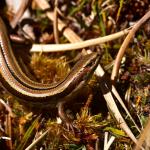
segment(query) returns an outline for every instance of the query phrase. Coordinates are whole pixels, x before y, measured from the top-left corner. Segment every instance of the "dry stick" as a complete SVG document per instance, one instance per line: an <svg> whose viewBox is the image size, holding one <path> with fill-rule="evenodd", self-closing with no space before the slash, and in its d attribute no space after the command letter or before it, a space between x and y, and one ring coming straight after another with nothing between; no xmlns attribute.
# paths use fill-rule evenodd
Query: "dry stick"
<svg viewBox="0 0 150 150"><path fill-rule="evenodd" d="M75 43L63 44L33 44L33 45L30 51L33 52L40 52L38 51L47 52L51 52L66 51L71 50L80 49L91 46L96 45L98 45L102 43L114 40L121 37L122 36L126 35L129 32L130 28L126 29L124 29L124 30L113 34L102 37L97 38L89 40L83 41L81 41L81 40ZM72 39L71 42L73 41ZM73 36L72 34L71 36Z"/></svg>
<svg viewBox="0 0 150 150"><path fill-rule="evenodd" d="M5 108L5 109L10 113L6 114L6 121L5 125L6 123L5 128L5 133L7 133L7 136L11 139L6 141L7 142L10 149L11 150L13 149L12 145L12 141L11 136L12 138L12 132L11 134L12 129L11 126L12 128L11 122L11 118L15 116L12 111L10 107L7 105L9 104L7 104L1 99L0 98L0 102Z"/></svg>
<svg viewBox="0 0 150 150"><path fill-rule="evenodd" d="M9 136L11 140L7 140L7 142L9 146L10 150L14 149L13 148L12 143L12 124L11 117L8 113L6 116L6 123L5 128L5 132L8 136L8 138Z"/></svg>
<svg viewBox="0 0 150 150"><path fill-rule="evenodd" d="M111 90L113 94L117 99L127 114L127 117L131 117L130 118L134 124L136 128L139 132L140 134L141 131L132 117L130 113L126 107L123 101L117 91L114 85L111 85Z"/></svg>
<svg viewBox="0 0 150 150"><path fill-rule="evenodd" d="M47 130L35 140L24 150L29 150L33 148L37 143L47 135L50 130L49 128L48 130Z"/></svg>
<svg viewBox="0 0 150 150"><path fill-rule="evenodd" d="M58 14L57 10L58 6L58 0L55 0L55 4L54 13L54 17L53 26L54 36L56 44L60 43L59 42L59 38L58 25Z"/></svg>
<svg viewBox="0 0 150 150"><path fill-rule="evenodd" d="M105 132L104 142L104 146L103 150L109 150L109 149L111 145L115 139L115 136L111 136L108 140L108 132Z"/></svg>
<svg viewBox="0 0 150 150"><path fill-rule="evenodd" d="M116 117L118 118L118 123L119 121L119 116L116 114L119 113L120 113L118 109L114 104L115 102L112 96L112 92L113 94L117 99L125 111L126 113L130 118L135 126L140 133L140 130L136 123L132 117L130 113L126 107L123 101L117 91L114 85L109 82L109 81L107 82L108 79L107 78L105 84L107 84L107 86L111 87L111 88L108 93L104 92L106 91L102 92L106 94L103 94L106 100L107 102L108 103L109 103L108 107L110 107L110 109L114 115L117 115ZM101 66L99 66L101 67L96 70L96 75L102 78L104 77L105 80L105 73ZM101 90L103 91L103 89ZM122 117L121 115L120 117ZM127 130L129 130L128 128Z"/></svg>
<svg viewBox="0 0 150 150"><path fill-rule="evenodd" d="M118 122L119 124L120 122L120 127L124 130L131 139L136 143L137 141L135 137L128 126L125 121L121 115L113 98L111 93L110 92L106 94L104 94L104 97L107 103L110 108L110 109L113 113L115 117ZM75 34L70 28L66 28L63 33L66 38L71 42L78 42L82 41L80 37ZM49 8L49 6L47 2L48 1L43 0L39 1L40 0L34 0L40 8L44 10L45 9ZM105 73L101 66L99 65L96 70L96 74L100 77L103 77L104 73ZM59 30L62 30L65 25L61 20L58 20L58 26ZM54 20L53 13L49 12L47 12L47 15L49 19Z"/></svg>
<svg viewBox="0 0 150 150"><path fill-rule="evenodd" d="M150 117L148 121L148 122L141 135L138 141L137 142L136 146L134 150L140 150L142 145L145 140L146 142L146 139L149 135L150 137Z"/></svg>
<svg viewBox="0 0 150 150"><path fill-rule="evenodd" d="M20 8L19 6L19 10L18 10L10 24L11 24L12 28L15 28L18 22L24 13L28 6L32 0L23 0L23 3L22 1Z"/></svg>
<svg viewBox="0 0 150 150"><path fill-rule="evenodd" d="M125 131L128 136L136 143L137 141L135 137L130 129L126 123L124 119L120 113L117 106L111 93L111 91L107 92L106 93L104 90L103 95L107 103L107 105L109 109L112 113L116 119L121 128ZM99 65L96 70L96 75L100 77L106 79L104 78L105 74L105 73L101 66ZM112 91L115 96L116 96L117 93L119 95L117 91L114 86L115 85L109 85L106 83L104 84L107 84L103 86L109 86L112 88L110 89L115 89L116 90L114 91L112 90ZM123 103L122 107L124 108L125 107L125 111L127 110L127 112L125 113L130 114L128 111L125 106L121 98L119 97L121 96L117 97L116 97L119 102L122 103ZM134 122L132 118L131 116L131 120ZM103 91L103 88L100 89ZM101 82L100 84L102 84ZM107 80L106 81L107 83Z"/></svg>
<svg viewBox="0 0 150 150"><path fill-rule="evenodd" d="M120 49L115 60L114 66L112 71L111 80L115 81L117 77L118 74L121 61L126 49L127 49L127 48L129 44L132 40L134 36L134 35L141 25L145 22L150 18L150 11L148 11L133 27L129 32L123 43L120 48Z"/></svg>
<svg viewBox="0 0 150 150"><path fill-rule="evenodd" d="M4 102L3 99L0 98L0 104L2 104L8 112L11 118L12 116L12 118L15 117L14 112L13 114L12 110L7 103Z"/></svg>

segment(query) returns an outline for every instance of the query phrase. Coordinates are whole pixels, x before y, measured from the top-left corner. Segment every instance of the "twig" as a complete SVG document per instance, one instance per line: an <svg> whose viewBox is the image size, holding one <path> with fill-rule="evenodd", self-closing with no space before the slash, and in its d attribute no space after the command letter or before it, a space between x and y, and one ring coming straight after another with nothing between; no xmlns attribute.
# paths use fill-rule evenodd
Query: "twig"
<svg viewBox="0 0 150 150"><path fill-rule="evenodd" d="M12 128L11 123L11 118L15 116L12 111L10 107L7 105L9 104L7 104L1 99L0 98L0 103L5 107L8 112L8 114L6 114L5 120L6 118L5 125L5 133L7 133L8 137L9 138L4 137L2 137L7 139L6 143L7 142L10 149L10 150L14 149L12 147L12 142L11 138L12 136L12 132L11 134L12 129L11 126Z"/></svg>
<svg viewBox="0 0 150 150"><path fill-rule="evenodd" d="M4 106L9 113L10 116L13 117L15 116L12 111L10 107L7 105L9 104L7 104L1 99L0 98L0 103Z"/></svg>
<svg viewBox="0 0 150 150"><path fill-rule="evenodd" d="M13 146L12 142L12 137L11 139L12 135L12 126L11 117L8 113L6 116L6 120L5 133L7 133L8 136L11 140L7 140L7 142L9 146L10 150L14 149L13 148L12 144Z"/></svg>
<svg viewBox="0 0 150 150"><path fill-rule="evenodd" d="M33 44L33 45L30 51L33 52L41 52L39 51L46 52L52 52L65 51L79 49L87 47L96 45L106 42L114 40L121 37L122 36L126 35L130 30L130 28L129 28L127 29L126 29L122 31L109 35L106 36L93 39L84 41L79 41L75 43L67 44Z"/></svg>
<svg viewBox="0 0 150 150"><path fill-rule="evenodd" d="M108 150L115 139L114 135L113 137L112 135L109 140L108 142L108 132L105 132L104 143L104 150Z"/></svg>
<svg viewBox="0 0 150 150"><path fill-rule="evenodd" d="M140 28L140 26L150 18L150 11L148 11L133 27L129 32L123 43L120 48L116 58L115 61L114 66L112 71L111 80L115 81L117 77L118 74L121 61L126 49L127 49L128 46L131 41L132 41L133 37L138 29Z"/></svg>
<svg viewBox="0 0 150 150"><path fill-rule="evenodd" d="M46 131L39 137L34 141L33 140L32 144L31 144L24 150L31 150L29 149L33 148L33 146L35 146L40 140L46 136L49 131L49 129Z"/></svg>
<svg viewBox="0 0 150 150"><path fill-rule="evenodd" d="M54 13L54 17L53 26L54 36L56 44L60 43L59 42L59 38L58 25L58 14L57 10L58 6L58 0L55 0L55 4Z"/></svg>
<svg viewBox="0 0 150 150"><path fill-rule="evenodd" d="M136 143L137 141L135 137L130 129L126 123L124 119L119 111L112 95L110 91L106 93L106 92L103 88L102 86L101 89L103 93L103 95L107 103L108 107L112 114L116 119L121 128L126 132L126 133L133 141L134 142Z"/></svg>
<svg viewBox="0 0 150 150"><path fill-rule="evenodd" d="M111 88L112 92L119 102L125 111L127 115L127 117L128 115L134 124L136 128L139 132L141 132L139 128L132 117L130 113L126 107L123 101L117 91L114 85L112 85L112 90Z"/></svg>

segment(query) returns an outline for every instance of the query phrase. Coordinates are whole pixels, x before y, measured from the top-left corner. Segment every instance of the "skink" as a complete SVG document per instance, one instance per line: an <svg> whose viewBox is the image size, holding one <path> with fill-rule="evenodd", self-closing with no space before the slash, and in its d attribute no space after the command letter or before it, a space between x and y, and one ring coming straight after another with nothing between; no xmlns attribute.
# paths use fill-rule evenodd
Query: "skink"
<svg viewBox="0 0 150 150"><path fill-rule="evenodd" d="M63 102L64 104L64 98L71 94L72 93L76 93L76 89L78 89L83 86L87 82L89 78L93 73L97 66L100 58L98 54L97 53L93 53L86 55L78 62L75 65L71 71L64 79L59 82L55 84L44 84L32 81L23 73L13 53L7 33L5 25L2 19L0 17L0 81L5 89L12 94L17 97L19 101L32 106L41 107L39 108L48 107L56 107L57 104ZM59 113L60 117L64 118L64 116ZM59 110L59 112L63 112L61 111Z"/></svg>

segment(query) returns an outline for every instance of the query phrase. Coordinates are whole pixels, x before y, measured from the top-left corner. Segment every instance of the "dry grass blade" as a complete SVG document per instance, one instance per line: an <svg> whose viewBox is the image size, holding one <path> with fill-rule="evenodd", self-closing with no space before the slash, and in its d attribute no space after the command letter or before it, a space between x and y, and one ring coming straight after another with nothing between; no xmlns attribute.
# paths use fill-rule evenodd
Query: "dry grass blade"
<svg viewBox="0 0 150 150"><path fill-rule="evenodd" d="M112 85L112 92L119 102L125 111L126 113L130 118L134 124L136 128L139 132L141 132L139 128L132 117L130 113L126 107L123 101L117 91L114 85Z"/></svg>
<svg viewBox="0 0 150 150"><path fill-rule="evenodd" d="M115 137L113 136L110 137L110 139L108 139L108 132L105 132L104 145L104 150L108 150L115 139Z"/></svg>
<svg viewBox="0 0 150 150"><path fill-rule="evenodd" d="M8 113L8 115L6 115L6 123L5 130L7 134L11 139L12 137L12 124L11 117ZM13 148L12 144L12 140L8 140L7 142L9 146L10 150L14 149Z"/></svg>
<svg viewBox="0 0 150 150"><path fill-rule="evenodd" d="M120 126L127 134L136 144L136 139L132 132L128 126L120 113L114 100L112 94L113 93L121 105L124 109L125 111L130 117L133 122L137 128L138 132L139 130L139 129L132 118L132 117L124 104L117 91L115 88L115 86L111 85L107 85L111 87L112 91L110 91L103 95L111 112L112 112L114 116L120 125ZM105 73L101 66L99 65L96 70L96 74L97 76L102 77L106 74ZM102 87L101 85L102 89L101 90L103 91L103 84ZM104 94L105 92L105 91L103 92ZM107 83L107 80L106 81Z"/></svg>
<svg viewBox="0 0 150 150"><path fill-rule="evenodd" d="M32 133L35 128L35 126L36 128L39 123L39 121L40 117L37 117L33 122L24 135L24 137L23 137L21 142L16 149L17 150L24 150L27 143L32 134Z"/></svg>
<svg viewBox="0 0 150 150"><path fill-rule="evenodd" d="M24 150L29 150L33 148L40 140L46 136L49 131L49 129L46 131L39 137L34 141L33 140L32 144L31 144Z"/></svg>
<svg viewBox="0 0 150 150"><path fill-rule="evenodd" d="M33 44L33 45L30 51L33 52L53 52L64 51L73 50L80 49L91 46L98 45L102 43L103 43L114 40L123 36L127 34L130 30L130 28L129 28L127 29L126 29L122 31L109 35L102 37L97 38L84 41L79 41L74 43L68 44Z"/></svg>
<svg viewBox="0 0 150 150"><path fill-rule="evenodd" d="M53 24L54 36L56 44L60 43L59 42L59 38L58 25L58 14L57 10L58 4L58 0L55 0L55 4L54 13L54 19Z"/></svg>
<svg viewBox="0 0 150 150"><path fill-rule="evenodd" d="M105 94L103 94L104 97L107 103L108 107L110 110L112 114L116 119L121 128L125 131L130 138L136 143L137 141L135 137L126 123L118 109L118 108L110 91ZM102 91L104 90L102 89L101 89ZM105 93L105 92L106 91L102 92Z"/></svg>
<svg viewBox="0 0 150 150"><path fill-rule="evenodd" d="M6 109L9 113L10 116L13 117L14 117L14 115L11 108L1 99L0 100L0 104L2 104Z"/></svg>

